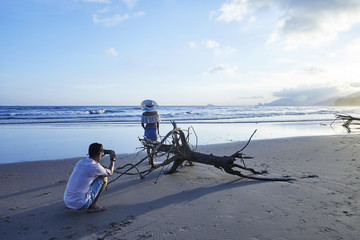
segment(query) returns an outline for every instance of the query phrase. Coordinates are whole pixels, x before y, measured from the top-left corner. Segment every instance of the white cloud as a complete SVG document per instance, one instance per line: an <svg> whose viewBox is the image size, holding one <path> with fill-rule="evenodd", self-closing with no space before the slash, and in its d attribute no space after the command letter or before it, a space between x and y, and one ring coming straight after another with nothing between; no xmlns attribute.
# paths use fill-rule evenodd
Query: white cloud
<svg viewBox="0 0 360 240"><path fill-rule="evenodd" d="M345 50L347 54L352 54L350 55L354 54L358 55L360 52L360 39L356 39L352 41L345 49Z"/></svg>
<svg viewBox="0 0 360 240"><path fill-rule="evenodd" d="M113 48L109 48L111 49L108 49L104 51L105 55L110 56L118 56L119 55L117 51Z"/></svg>
<svg viewBox="0 0 360 240"><path fill-rule="evenodd" d="M360 88L360 83L358 82L354 83L353 83L350 85L351 87Z"/></svg>
<svg viewBox="0 0 360 240"><path fill-rule="evenodd" d="M226 46L224 47L218 42L214 40L202 40L201 42L193 41L189 42L189 47L192 48L196 48L200 46L202 46L209 49L213 49L215 55L225 55L223 54L229 55L235 53L237 50L234 48L230 46Z"/></svg>
<svg viewBox="0 0 360 240"><path fill-rule="evenodd" d="M325 67L313 66L305 66L304 69L305 72L312 75L319 74L327 72L327 71Z"/></svg>
<svg viewBox="0 0 360 240"><path fill-rule="evenodd" d="M301 46L309 46L314 47L319 45L336 39L341 32L347 31L355 24L360 22L360 2L356 3L353 1L342 1L340 5L337 1L332 0L328 1L312 1L311 4L305 1L291 7L291 10L287 11L269 39L268 43L273 43L278 41L288 49L295 49Z"/></svg>
<svg viewBox="0 0 360 240"><path fill-rule="evenodd" d="M276 59L276 62L281 63L291 63L295 62L295 60L287 58L280 58Z"/></svg>
<svg viewBox="0 0 360 240"><path fill-rule="evenodd" d="M220 64L208 69L204 74L205 75L211 74L215 74L220 73L228 75L234 75L238 68L239 67L232 67L228 65L222 64Z"/></svg>
<svg viewBox="0 0 360 240"><path fill-rule="evenodd" d="M193 41L189 42L189 47L192 48L197 48L198 46L197 42L196 41Z"/></svg>
<svg viewBox="0 0 360 240"><path fill-rule="evenodd" d="M237 51L236 49L229 46L225 46L227 47L223 47L219 48L221 47L215 49L214 52L215 55L230 55L236 52Z"/></svg>
<svg viewBox="0 0 360 240"><path fill-rule="evenodd" d="M131 9L136 5L137 1L138 0L122 0L122 2L124 2L127 6L127 7Z"/></svg>
<svg viewBox="0 0 360 240"><path fill-rule="evenodd" d="M248 21L250 23L252 23L256 21L257 20L256 16L251 16Z"/></svg>
<svg viewBox="0 0 360 240"><path fill-rule="evenodd" d="M221 45L217 42L213 40L204 40L203 42L202 40L202 45L206 47L207 48L216 48L220 46Z"/></svg>
<svg viewBox="0 0 360 240"><path fill-rule="evenodd" d="M96 24L101 24L108 27L117 25L125 20L129 18L128 14L126 14L123 16L122 16L119 14L117 14L110 18L106 18L100 19L98 16L94 14L93 17L93 22Z"/></svg>
<svg viewBox="0 0 360 240"><path fill-rule="evenodd" d="M256 13L260 13L262 9L270 9L278 8L279 20L272 33L269 37L267 43L272 44L278 43L286 49L295 49L301 46L308 46L313 47L336 39L341 32L347 31L355 24L360 23L360 1L352 0L318 0L314 1L296 0L258 0L254 1L248 0L230 0L223 4L216 12L212 11L211 16L218 21L227 22L243 22L247 17L250 24Z"/></svg>
<svg viewBox="0 0 360 240"><path fill-rule="evenodd" d="M267 3L271 1L267 1L259 0L261 1L240 0L232 0L223 4L217 12L213 12L212 15L215 15L217 21L221 21L228 22L237 21L239 22L252 13L256 10L263 6L269 4ZM249 20L250 21L254 20L254 16L251 16Z"/></svg>
<svg viewBox="0 0 360 240"><path fill-rule="evenodd" d="M337 56L337 53L333 52L330 52L325 55L332 58Z"/></svg>

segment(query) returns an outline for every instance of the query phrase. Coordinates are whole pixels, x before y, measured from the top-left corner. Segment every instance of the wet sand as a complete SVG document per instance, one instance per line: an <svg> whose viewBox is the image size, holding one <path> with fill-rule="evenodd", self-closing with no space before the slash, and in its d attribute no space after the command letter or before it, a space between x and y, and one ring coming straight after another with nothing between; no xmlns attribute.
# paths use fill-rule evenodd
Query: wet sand
<svg viewBox="0 0 360 240"><path fill-rule="evenodd" d="M227 174L212 166L197 164L193 166L182 166L175 174L169 175L159 174L159 170L153 172L144 179L134 176L123 176L109 185L108 189L100 198L98 204L108 206L107 211L96 213L67 209L63 202L63 195L67 181L78 158L58 160L4 164L0 164L0 207L0 233L3 239L355 239L359 239L360 205L359 201L360 163L360 135L342 135L340 136L303 137L253 141L243 152L255 158L246 161L247 166L260 170L268 169L268 177L291 176L297 180L289 182L266 182L249 180ZM230 155L240 149L246 142L233 142L231 143L200 146L197 151L221 156ZM129 162L137 162L133 154L118 154L116 167ZM104 166L108 165L108 159L103 159ZM149 167L142 164L141 169Z"/></svg>

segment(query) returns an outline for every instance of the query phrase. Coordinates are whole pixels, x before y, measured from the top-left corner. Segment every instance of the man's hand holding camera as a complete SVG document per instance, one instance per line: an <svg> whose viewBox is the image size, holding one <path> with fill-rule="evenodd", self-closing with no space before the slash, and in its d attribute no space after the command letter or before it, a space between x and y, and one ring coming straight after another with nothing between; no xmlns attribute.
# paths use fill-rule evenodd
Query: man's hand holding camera
<svg viewBox="0 0 360 240"><path fill-rule="evenodd" d="M102 156L103 155L104 156L108 154L110 155L110 163L109 168L111 172L110 177L113 174L114 170L115 161L116 155L115 151L111 150L104 149L103 152Z"/></svg>
<svg viewBox="0 0 360 240"><path fill-rule="evenodd" d="M103 153L104 156L108 154L110 155L110 159L111 161L115 161L116 155L115 151L111 150L107 150L105 149L104 148Z"/></svg>
<svg viewBox="0 0 360 240"><path fill-rule="evenodd" d="M116 155L115 151L112 150L110 154L110 159L111 161L115 161Z"/></svg>

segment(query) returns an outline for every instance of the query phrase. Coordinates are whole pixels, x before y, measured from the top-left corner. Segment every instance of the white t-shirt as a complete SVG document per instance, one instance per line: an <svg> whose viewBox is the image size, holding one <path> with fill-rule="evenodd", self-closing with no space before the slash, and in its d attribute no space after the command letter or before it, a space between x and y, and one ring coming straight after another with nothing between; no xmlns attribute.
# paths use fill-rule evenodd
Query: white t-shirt
<svg viewBox="0 0 360 240"><path fill-rule="evenodd" d="M94 160L90 158L80 160L77 164L76 164L67 184L64 195L64 199L65 205L69 208L76 209L80 209L90 197L90 186L95 179L99 176L110 176L110 170L103 167L98 163Z"/></svg>

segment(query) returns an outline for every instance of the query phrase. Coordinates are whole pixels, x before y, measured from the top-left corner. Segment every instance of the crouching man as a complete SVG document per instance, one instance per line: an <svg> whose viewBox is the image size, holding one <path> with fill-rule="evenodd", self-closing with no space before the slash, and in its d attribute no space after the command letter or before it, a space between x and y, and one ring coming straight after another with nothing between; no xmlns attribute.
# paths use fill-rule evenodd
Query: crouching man
<svg viewBox="0 0 360 240"><path fill-rule="evenodd" d="M99 163L102 157L104 152L102 144L98 143L94 143L89 146L89 158L80 160L75 166L67 184L64 195L64 202L67 207L73 209L87 209L87 212L97 212L106 210L106 206L97 206L96 203L100 196L107 186L108 176L112 176L114 169L114 164L116 155L114 151L105 150L105 154L110 153L110 164L109 168L105 168Z"/></svg>

